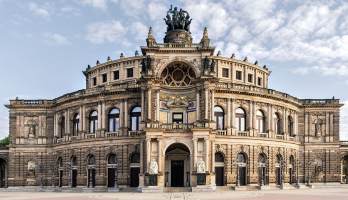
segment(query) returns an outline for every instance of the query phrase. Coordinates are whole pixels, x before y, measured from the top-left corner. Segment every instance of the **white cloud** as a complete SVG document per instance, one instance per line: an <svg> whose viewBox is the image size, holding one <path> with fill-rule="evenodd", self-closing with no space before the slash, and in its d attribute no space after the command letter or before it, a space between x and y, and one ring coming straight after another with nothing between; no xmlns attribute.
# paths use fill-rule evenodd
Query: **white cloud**
<svg viewBox="0 0 348 200"><path fill-rule="evenodd" d="M135 39L145 41L145 39L147 35L148 31L148 27L143 24L144 23L138 22L134 22L131 26L131 30L134 35L135 35Z"/></svg>
<svg viewBox="0 0 348 200"><path fill-rule="evenodd" d="M47 8L46 8L42 6L40 6L34 3L30 3L29 6L29 10L35 15L46 18L50 16L50 14Z"/></svg>
<svg viewBox="0 0 348 200"><path fill-rule="evenodd" d="M81 3L85 5L92 6L92 7L105 10L107 7L107 0L80 0Z"/></svg>
<svg viewBox="0 0 348 200"><path fill-rule="evenodd" d="M48 44L61 45L66 45L70 44L70 41L64 36L60 34L56 33L45 33L44 36L45 40Z"/></svg>
<svg viewBox="0 0 348 200"><path fill-rule="evenodd" d="M118 21L114 20L113 21L105 22L98 22L91 24L87 27L87 34L86 39L91 42L97 44L99 44L107 42L115 42L118 40L125 40L125 38L124 37L127 31L127 28Z"/></svg>

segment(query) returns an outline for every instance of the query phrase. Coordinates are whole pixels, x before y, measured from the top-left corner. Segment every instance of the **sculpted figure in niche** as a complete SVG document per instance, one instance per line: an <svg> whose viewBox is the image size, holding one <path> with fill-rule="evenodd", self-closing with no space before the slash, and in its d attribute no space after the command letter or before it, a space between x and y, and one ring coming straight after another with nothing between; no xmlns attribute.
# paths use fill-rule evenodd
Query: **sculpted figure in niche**
<svg viewBox="0 0 348 200"><path fill-rule="evenodd" d="M33 120L29 120L27 124L26 125L28 128L28 135L31 139L32 138L36 136L36 131L37 123Z"/></svg>
<svg viewBox="0 0 348 200"><path fill-rule="evenodd" d="M150 163L149 172L149 174L154 175L158 174L158 165L156 160L154 159L152 159Z"/></svg>
<svg viewBox="0 0 348 200"><path fill-rule="evenodd" d="M315 130L315 135L316 137L321 136L322 128L322 121L320 119L316 119L314 122Z"/></svg>
<svg viewBox="0 0 348 200"><path fill-rule="evenodd" d="M201 158L197 163L197 173L205 173L206 170L205 163Z"/></svg>
<svg viewBox="0 0 348 200"><path fill-rule="evenodd" d="M35 177L35 173L36 165L34 161L29 161L28 164L28 172L29 176L33 177L34 175Z"/></svg>

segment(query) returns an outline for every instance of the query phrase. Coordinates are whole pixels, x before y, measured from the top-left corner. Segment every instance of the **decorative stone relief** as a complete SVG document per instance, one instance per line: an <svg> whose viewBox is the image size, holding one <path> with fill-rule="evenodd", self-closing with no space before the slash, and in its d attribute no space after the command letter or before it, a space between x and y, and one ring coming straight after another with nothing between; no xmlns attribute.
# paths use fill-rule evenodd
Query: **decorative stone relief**
<svg viewBox="0 0 348 200"><path fill-rule="evenodd" d="M206 169L205 163L201 158L198 162L197 160L197 173L201 174L204 173L205 173Z"/></svg>
<svg viewBox="0 0 348 200"><path fill-rule="evenodd" d="M152 159L150 163L149 172L150 175L154 175L158 174L158 165L156 160L154 159Z"/></svg>

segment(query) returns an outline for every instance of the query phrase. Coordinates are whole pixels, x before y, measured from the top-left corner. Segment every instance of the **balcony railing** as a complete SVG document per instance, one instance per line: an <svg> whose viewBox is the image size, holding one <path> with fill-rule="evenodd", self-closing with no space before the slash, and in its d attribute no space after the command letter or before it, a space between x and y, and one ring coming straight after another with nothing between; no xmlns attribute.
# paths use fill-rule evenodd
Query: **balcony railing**
<svg viewBox="0 0 348 200"><path fill-rule="evenodd" d="M228 134L227 135L227 130L216 130L216 134L218 135L227 136Z"/></svg>
<svg viewBox="0 0 348 200"><path fill-rule="evenodd" d="M258 136L261 137L267 137L267 134L269 133L258 133Z"/></svg>
<svg viewBox="0 0 348 200"><path fill-rule="evenodd" d="M129 137L140 136L142 132L143 131L137 130L135 131L128 131L128 135Z"/></svg>
<svg viewBox="0 0 348 200"><path fill-rule="evenodd" d="M161 124L160 127L167 130L185 130L190 129L195 127L193 123L188 124L184 123L169 123L165 124Z"/></svg>
<svg viewBox="0 0 348 200"><path fill-rule="evenodd" d="M249 132L247 131L238 131L238 136L249 136Z"/></svg>
<svg viewBox="0 0 348 200"><path fill-rule="evenodd" d="M120 136L120 132L118 131L114 131L116 132L107 132L106 135L107 138L115 137L119 137Z"/></svg>
<svg viewBox="0 0 348 200"><path fill-rule="evenodd" d="M276 135L276 139L284 139L284 135L278 134Z"/></svg>
<svg viewBox="0 0 348 200"><path fill-rule="evenodd" d="M94 133L88 133L85 135L87 139L94 138L96 138L96 134Z"/></svg>

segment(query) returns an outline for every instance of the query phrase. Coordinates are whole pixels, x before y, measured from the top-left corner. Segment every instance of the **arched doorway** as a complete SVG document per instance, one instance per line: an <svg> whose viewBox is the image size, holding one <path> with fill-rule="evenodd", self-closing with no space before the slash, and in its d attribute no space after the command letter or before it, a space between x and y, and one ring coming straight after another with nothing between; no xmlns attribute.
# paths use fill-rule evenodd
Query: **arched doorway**
<svg viewBox="0 0 348 200"><path fill-rule="evenodd" d="M224 174L224 156L221 152L217 152L216 154L215 152L215 180L216 186L223 186L225 185Z"/></svg>
<svg viewBox="0 0 348 200"><path fill-rule="evenodd" d="M0 188L4 188L7 187L7 163L4 159L0 158Z"/></svg>
<svg viewBox="0 0 348 200"><path fill-rule="evenodd" d="M116 154L109 154L107 161L107 172L108 180L107 184L108 188L116 188L117 186L117 159Z"/></svg>
<svg viewBox="0 0 348 200"><path fill-rule="evenodd" d="M57 161L58 171L58 187L62 187L63 185L63 171L64 173L63 161L62 157L59 157Z"/></svg>
<svg viewBox="0 0 348 200"><path fill-rule="evenodd" d="M89 155L87 158L87 179L88 177L87 187L93 187L91 188L95 187L96 177L96 163L95 156L93 155Z"/></svg>
<svg viewBox="0 0 348 200"><path fill-rule="evenodd" d="M165 158L165 172L166 170L165 178L166 186L171 187L189 187L190 185L190 152L188 148L188 147L183 144L179 143L176 143L171 145L166 149Z"/></svg>
<svg viewBox="0 0 348 200"><path fill-rule="evenodd" d="M245 154L246 153L239 153L237 156L237 183L239 186L243 186L247 185L247 158Z"/></svg>
<svg viewBox="0 0 348 200"><path fill-rule="evenodd" d="M75 187L77 186L77 182L78 170L77 158L76 156L72 156L70 161L71 169L71 187Z"/></svg>
<svg viewBox="0 0 348 200"><path fill-rule="evenodd" d="M132 153L130 157L130 187L137 187L139 186L139 182L140 164L140 154L138 153Z"/></svg>
<svg viewBox="0 0 348 200"><path fill-rule="evenodd" d="M276 157L276 161L275 165L276 171L275 169L276 175L276 184L278 185L282 185L283 179L283 168L284 166L283 159L282 155L278 154Z"/></svg>
<svg viewBox="0 0 348 200"><path fill-rule="evenodd" d="M289 163L288 167L289 173L289 184L291 184L295 183L295 160L293 155L292 154L289 158Z"/></svg>
<svg viewBox="0 0 348 200"><path fill-rule="evenodd" d="M259 164L259 182L260 186L267 185L268 183L268 179L267 162L267 158L265 154L264 153L260 153L262 154L259 154L259 160L258 158Z"/></svg>
<svg viewBox="0 0 348 200"><path fill-rule="evenodd" d="M347 155L345 156L344 156L341 162L342 175L342 179L341 182L347 184L348 184L348 155Z"/></svg>

